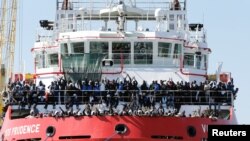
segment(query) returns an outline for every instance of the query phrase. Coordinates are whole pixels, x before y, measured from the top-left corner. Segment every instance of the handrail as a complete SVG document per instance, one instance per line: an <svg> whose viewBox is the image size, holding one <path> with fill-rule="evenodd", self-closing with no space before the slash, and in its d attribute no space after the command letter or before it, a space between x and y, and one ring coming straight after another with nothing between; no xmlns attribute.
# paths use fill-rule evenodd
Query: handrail
<svg viewBox="0 0 250 141"><path fill-rule="evenodd" d="M234 96L232 91L222 90L224 91L210 90L160 90L156 91L152 90L141 91L137 90L128 90L130 91L122 90L108 90L104 91L86 90L54 90L49 93L46 91L37 91L36 95L38 99L45 99L49 97L52 98L54 102L58 103L60 97L65 99L70 98L76 98L79 103L84 103L85 98L95 97L97 99L96 103L100 102L99 100L110 98L116 98L122 100L127 99L126 102L132 102L132 100L136 99L136 101L139 101L140 97L147 98L151 98L151 100L155 102L159 102L165 98L167 98L167 101L171 101L175 104L179 104L208 105L214 104L221 105L225 103L229 105L233 106L233 98ZM20 104L19 99L25 103L28 103L28 99L23 101L23 97L30 97L23 93L31 93L27 91L19 91L15 93L11 92L7 93L10 95L4 97L10 101L17 101L16 104ZM37 103L45 103L46 100L41 100Z"/></svg>
<svg viewBox="0 0 250 141"><path fill-rule="evenodd" d="M230 114L230 110L233 106L233 99L231 99L234 95L233 91L203 90L174 90L162 91L146 90L144 94L137 90L131 90L129 94L126 93L127 91L110 90L106 91L94 91L68 90L64 91L54 91L60 93L52 95L44 91L38 91L36 97L29 97L30 95L22 93L18 93L14 96L11 92L8 96L9 101L4 109L7 109L8 105L12 105L11 108L19 111L23 109L30 110L30 115L26 118L39 117L47 117L82 116L122 115L133 116L164 116L187 117L195 117L217 119L229 120L228 114ZM37 100L32 102L30 98L34 98ZM34 113L34 108L40 112ZM188 111L193 109L194 107L196 111ZM13 118L24 118L23 116ZM48 105L54 106L48 108ZM45 92L42 94L38 92ZM74 107L75 104L76 110Z"/></svg>

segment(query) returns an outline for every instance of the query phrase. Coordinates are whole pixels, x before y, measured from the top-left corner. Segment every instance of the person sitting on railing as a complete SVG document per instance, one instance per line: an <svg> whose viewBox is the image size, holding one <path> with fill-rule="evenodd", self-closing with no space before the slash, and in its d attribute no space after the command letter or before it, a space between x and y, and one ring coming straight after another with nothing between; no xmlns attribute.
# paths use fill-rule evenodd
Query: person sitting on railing
<svg viewBox="0 0 250 141"><path fill-rule="evenodd" d="M28 84L26 84L24 85L25 82L23 82L23 84L17 86L21 86L16 88L18 88L18 92L19 102L18 100L19 104L19 108L25 108L25 106L27 103L27 96L29 92L30 88Z"/></svg>
<svg viewBox="0 0 250 141"><path fill-rule="evenodd" d="M59 89L60 101L62 103L66 102L64 101L65 97L66 91L65 92L67 84L67 83L65 79L61 78L58 80Z"/></svg>
<svg viewBox="0 0 250 141"><path fill-rule="evenodd" d="M122 80L118 80L120 79L118 77L116 81L117 87L117 92L115 92L119 95L117 96L122 96L121 100L124 101L124 84ZM118 83L118 81L119 81L119 82Z"/></svg>
<svg viewBox="0 0 250 141"><path fill-rule="evenodd" d="M204 89L204 83L202 82L200 82L199 86L198 84L195 90L195 94L196 92L195 97L195 102L194 100L195 104L199 105L203 103L203 101L206 101L204 100L203 100L205 95L203 91Z"/></svg>
<svg viewBox="0 0 250 141"><path fill-rule="evenodd" d="M181 92L181 96L184 98L181 98L181 101L184 103L190 103L190 91L189 93L190 87L190 83L188 82L184 82L183 87L182 85L182 90L184 90L184 92Z"/></svg>
<svg viewBox="0 0 250 141"><path fill-rule="evenodd" d="M155 104L155 91L156 93L155 89L158 89L154 86L157 85L155 83L157 82L153 81L152 82L149 87L149 94L147 96L147 106L150 106Z"/></svg>
<svg viewBox="0 0 250 141"><path fill-rule="evenodd" d="M112 101L113 97L113 93L111 93L108 89L107 91L106 100L106 104L108 108L111 104L112 107L113 103Z"/></svg>
<svg viewBox="0 0 250 141"><path fill-rule="evenodd" d="M161 87L160 96L161 100L160 101L161 104L166 104L167 100L167 85L163 83L166 81L161 80L160 83L160 89Z"/></svg>
<svg viewBox="0 0 250 141"><path fill-rule="evenodd" d="M113 81L107 80L106 83L106 91L107 89L106 98L107 99L106 102L107 106L111 106L109 105L113 106L114 104L114 97L116 89L115 84L114 86Z"/></svg>
<svg viewBox="0 0 250 141"><path fill-rule="evenodd" d="M105 80L101 80L100 85L100 93L101 91L100 95L101 93L101 98L105 100L106 92L105 93L106 89L106 85L105 87L106 83Z"/></svg>
<svg viewBox="0 0 250 141"><path fill-rule="evenodd" d="M147 95L148 95L148 91L149 89L146 81L144 79L143 82L141 86L140 87L140 92L139 101L139 105L144 106L146 106L147 100L146 94Z"/></svg>
<svg viewBox="0 0 250 141"><path fill-rule="evenodd" d="M73 103L72 105L72 100L73 94L74 94L76 89L75 88L72 82L70 81L68 81L68 84L66 88L65 103L65 105L67 109L71 107L72 107Z"/></svg>
<svg viewBox="0 0 250 141"><path fill-rule="evenodd" d="M143 82L141 86L140 85L141 95L145 95L144 96L148 93L149 88L146 81L144 79Z"/></svg>
<svg viewBox="0 0 250 141"><path fill-rule="evenodd" d="M93 87L93 91L94 91L93 95L94 99L94 102L97 102L101 99L98 97L102 96L100 94L100 85L98 81L95 81L95 83Z"/></svg>
<svg viewBox="0 0 250 141"><path fill-rule="evenodd" d="M79 109L79 102L78 98L77 93L74 93L71 99L72 107L74 106L72 105L76 105L76 108Z"/></svg>
<svg viewBox="0 0 250 141"><path fill-rule="evenodd" d="M132 92L132 96L131 94L130 97L131 101L136 102L134 103L138 105L138 97L140 90L138 86L138 83L136 79L135 80L135 76L132 80L132 84L131 88Z"/></svg>
<svg viewBox="0 0 250 141"><path fill-rule="evenodd" d="M160 90L160 84L156 81L158 80L154 81L153 86L154 94L158 95Z"/></svg>
<svg viewBox="0 0 250 141"><path fill-rule="evenodd" d="M167 107L174 108L175 108L175 98L173 94L171 92L167 98Z"/></svg>
<svg viewBox="0 0 250 141"><path fill-rule="evenodd" d="M15 85L13 88L3 92L3 99L5 103L8 102L6 103L13 104L17 104L18 102L16 98L15 87Z"/></svg>
<svg viewBox="0 0 250 141"><path fill-rule="evenodd" d="M49 95L51 95L47 89L45 92L45 104L44 108L47 109L49 102Z"/></svg>
<svg viewBox="0 0 250 141"><path fill-rule="evenodd" d="M146 99L145 95L139 95L138 99L139 105L139 107L143 107L146 106Z"/></svg>
<svg viewBox="0 0 250 141"><path fill-rule="evenodd" d="M193 81L192 83L191 81L190 90L192 90L191 95L191 100L193 101L190 101L194 104L197 104L198 100L199 91L196 90L198 90L198 86L196 81Z"/></svg>
<svg viewBox="0 0 250 141"><path fill-rule="evenodd" d="M15 82L14 86L11 91L13 95L15 100L16 100L17 103L14 104L20 103L19 102L21 99L22 92L22 88L21 85L20 85L16 83Z"/></svg>
<svg viewBox="0 0 250 141"><path fill-rule="evenodd" d="M32 103L30 104L34 105L37 105L39 101L39 92L37 88L35 88L35 92L33 89L32 92Z"/></svg>
<svg viewBox="0 0 250 141"><path fill-rule="evenodd" d="M203 90L205 91L205 102L209 102L210 90L210 86L208 82L209 81L205 81L204 88Z"/></svg>
<svg viewBox="0 0 250 141"><path fill-rule="evenodd" d="M82 82L80 78L75 84L75 87L79 90L81 90L82 86L82 83L80 82Z"/></svg>
<svg viewBox="0 0 250 141"><path fill-rule="evenodd" d="M133 77L131 82L132 86L131 84L131 90L137 91L138 89L139 91L138 86L138 82L135 77Z"/></svg>
<svg viewBox="0 0 250 141"><path fill-rule="evenodd" d="M197 104L206 104L205 91L204 92L205 87L204 89L205 85L205 82L200 82L200 84L198 88L199 92L199 96L198 94L199 98L198 96L199 103Z"/></svg>
<svg viewBox="0 0 250 141"><path fill-rule="evenodd" d="M44 100L45 90L45 86L42 81L39 81L39 83L37 87L38 93L39 91L40 102L43 102Z"/></svg>
<svg viewBox="0 0 250 141"><path fill-rule="evenodd" d="M148 103L147 106L155 106L155 95L151 94L150 94L147 96L148 100L147 99Z"/></svg>
<svg viewBox="0 0 250 141"><path fill-rule="evenodd" d="M238 88L234 89L234 85L233 82L228 82L227 86L227 90L231 91L234 97L235 100L237 96L236 94L237 94L239 89Z"/></svg>
<svg viewBox="0 0 250 141"><path fill-rule="evenodd" d="M81 88L83 99L82 97L83 103L85 103L89 101L87 95L88 97L88 87L87 82L83 80L82 83L82 87Z"/></svg>
<svg viewBox="0 0 250 141"><path fill-rule="evenodd" d="M87 96L89 97L89 101L90 103L94 102L93 91L94 84L93 84L92 80L89 80L88 85L87 84L88 95Z"/></svg>
<svg viewBox="0 0 250 141"><path fill-rule="evenodd" d="M60 97L59 92L60 90L58 81L53 82L55 83L54 92L53 91L54 99L59 105L61 103L60 99L59 95Z"/></svg>
<svg viewBox="0 0 250 141"><path fill-rule="evenodd" d="M89 104L88 103L83 111L84 115L89 116L91 115L91 108Z"/></svg>
<svg viewBox="0 0 250 141"><path fill-rule="evenodd" d="M113 95L114 96L116 89L115 81L113 81L107 80L106 89L109 90L110 90L111 95Z"/></svg>
<svg viewBox="0 0 250 141"><path fill-rule="evenodd" d="M164 113L164 109L162 105L163 104L161 104L158 109L158 112L159 116L163 116L165 112Z"/></svg>
<svg viewBox="0 0 250 141"><path fill-rule="evenodd" d="M52 100L55 101L54 98L58 96L58 93L56 96L56 83L58 82L54 82L52 81L50 86L48 86L49 92L53 97L50 97L54 99ZM55 104L54 102L53 107Z"/></svg>
<svg viewBox="0 0 250 141"><path fill-rule="evenodd" d="M174 95L176 94L172 91L177 89L176 84L171 80L173 79L169 79L169 81L167 83L167 89L170 90L167 95L167 107L169 107L174 108L175 104L174 105L175 100Z"/></svg>
<svg viewBox="0 0 250 141"><path fill-rule="evenodd" d="M225 88L225 87L223 83L222 82L218 82L218 83L215 90L216 90L216 95L214 96L215 100L215 103L222 103L224 99L225 91L224 92Z"/></svg>
<svg viewBox="0 0 250 141"><path fill-rule="evenodd" d="M29 84L26 80L26 83L24 80L23 84L24 82L23 87L23 97L25 97L25 102L29 104L27 105L30 105L28 100L30 99L28 99L30 96L29 97L30 93L30 89L31 89Z"/></svg>

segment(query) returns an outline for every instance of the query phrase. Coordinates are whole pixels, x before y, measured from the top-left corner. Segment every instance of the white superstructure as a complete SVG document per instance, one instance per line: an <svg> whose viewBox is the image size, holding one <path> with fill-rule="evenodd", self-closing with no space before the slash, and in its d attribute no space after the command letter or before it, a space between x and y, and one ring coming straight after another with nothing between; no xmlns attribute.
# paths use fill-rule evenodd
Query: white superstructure
<svg viewBox="0 0 250 141"><path fill-rule="evenodd" d="M135 78L140 84L144 79L148 82L155 80L162 80L185 81L190 82L195 80L200 83L205 80L207 75L208 61L209 55L212 51L207 47L206 38L206 33L202 24L188 24L186 6L186 1L170 0L154 0L142 1L144 0L94 1L78 0L78 2L64 1L59 0L57 9L56 18L54 22L44 20L40 22L41 26L49 31L46 35L38 34L38 40L32 50L34 55L37 80L41 80L46 84L57 78L63 76L74 80L87 77L92 77L89 79L102 79L106 78L111 80L128 75ZM59 3L63 3L61 8Z"/></svg>

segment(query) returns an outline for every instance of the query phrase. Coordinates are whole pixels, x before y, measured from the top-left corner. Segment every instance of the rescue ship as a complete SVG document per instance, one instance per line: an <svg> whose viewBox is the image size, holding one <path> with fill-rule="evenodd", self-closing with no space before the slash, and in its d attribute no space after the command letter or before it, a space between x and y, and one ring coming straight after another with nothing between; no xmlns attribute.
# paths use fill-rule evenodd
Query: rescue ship
<svg viewBox="0 0 250 141"><path fill-rule="evenodd" d="M202 23L188 23L186 0L115 0L56 0L56 17L54 21L41 20L40 25L43 32L38 33L38 37L31 51L33 55L34 69L34 79L24 80L17 79L9 82L8 88L3 94L4 105L3 114L3 123L0 134L1 140L6 141L14 140L18 141L63 140L136 140L207 141L208 124L237 124L234 109L234 101L236 97L237 89L235 89L233 80L229 74L217 72L217 80L210 80L208 76L208 62L211 51L207 44L206 31Z"/></svg>

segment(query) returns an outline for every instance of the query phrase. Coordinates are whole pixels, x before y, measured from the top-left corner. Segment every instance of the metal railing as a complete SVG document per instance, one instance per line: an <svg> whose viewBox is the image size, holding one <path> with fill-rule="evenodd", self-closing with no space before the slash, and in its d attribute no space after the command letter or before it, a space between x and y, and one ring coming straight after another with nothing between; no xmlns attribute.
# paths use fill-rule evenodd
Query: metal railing
<svg viewBox="0 0 250 141"><path fill-rule="evenodd" d="M111 104L119 102L119 101L131 103L131 102L135 102L139 105L147 105L149 106L153 104L158 103L165 104L173 107L183 105L228 105L233 106L234 99L234 95L232 91L228 91L224 90L223 91L209 90L203 91L205 90L149 90L145 91L139 90L109 90L105 91L93 90L54 90L49 92L47 91L26 91L18 90L20 91L8 92L8 95L4 95L5 103L8 102L13 105L20 104L43 104L47 103L54 104L87 104L89 103L94 104L98 104L105 101Z"/></svg>
<svg viewBox="0 0 250 141"><path fill-rule="evenodd" d="M114 1L92 0L93 1L85 0L73 0L69 6L73 9L75 9L73 10L81 8L84 6L90 9L95 10L99 10L105 8L114 7L112 6L118 5L118 1ZM157 8L161 8L165 10L170 10L171 5L170 2L172 1L168 0L146 0L148 1L143 0L139 0L133 1L124 1L125 4L132 7L135 7L147 10L149 10ZM58 10L62 9L63 1L61 0L59 0L57 4L57 8ZM184 9L185 5L184 1L182 0L180 2L180 4L182 9Z"/></svg>

